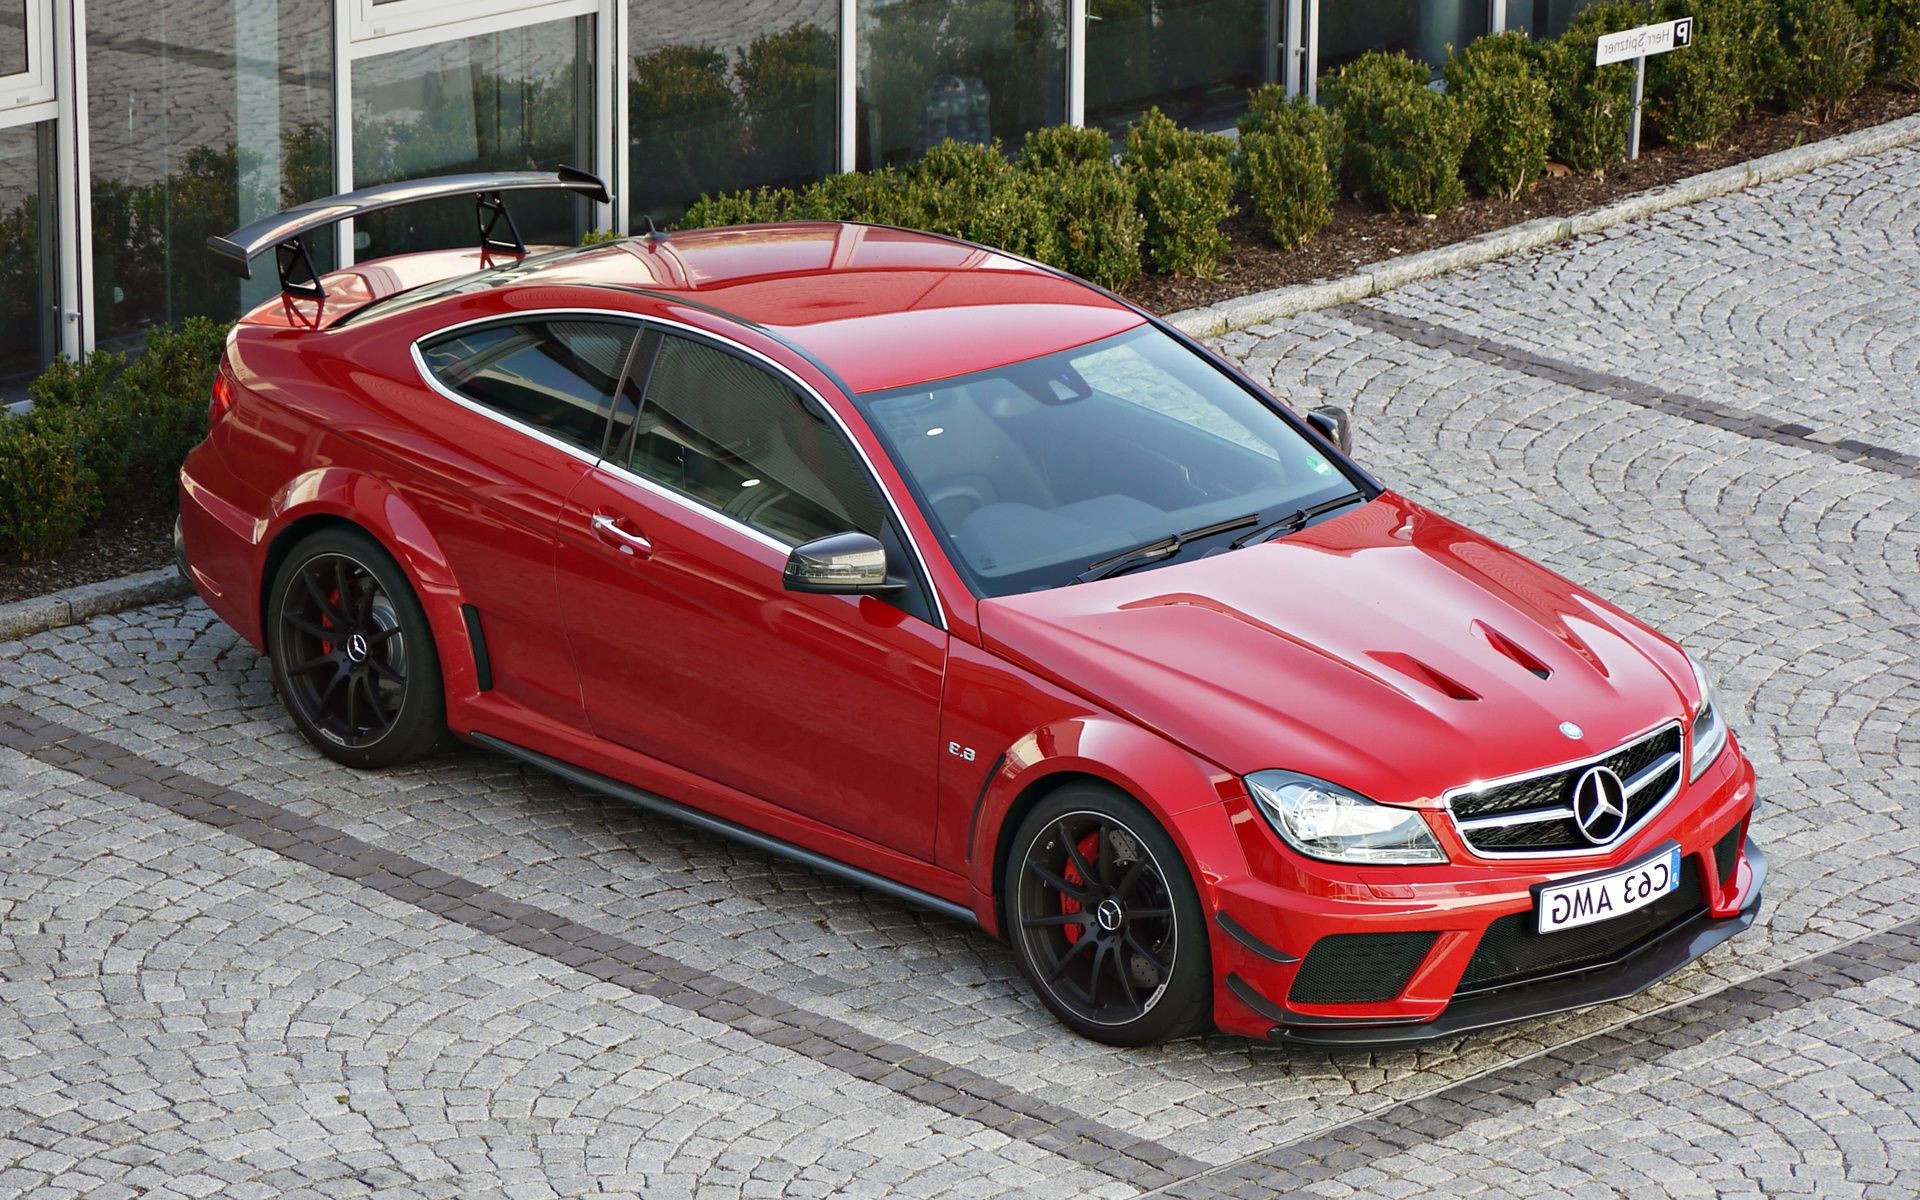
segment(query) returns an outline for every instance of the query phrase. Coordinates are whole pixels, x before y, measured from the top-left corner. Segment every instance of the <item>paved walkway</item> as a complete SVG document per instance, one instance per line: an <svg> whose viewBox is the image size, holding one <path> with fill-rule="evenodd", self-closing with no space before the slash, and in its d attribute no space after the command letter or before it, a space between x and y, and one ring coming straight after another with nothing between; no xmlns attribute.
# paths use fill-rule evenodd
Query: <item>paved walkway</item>
<svg viewBox="0 0 1920 1200"><path fill-rule="evenodd" d="M1397 486L1616 598L1703 654L1760 769L1765 802L1754 829L1774 858L1769 902L1756 929L1641 999L1408 1052L1335 1056L1218 1038L1125 1053L1074 1040L1031 1000L1006 950L966 928L588 796L473 750L379 777L333 769L301 744L273 701L261 659L194 603L164 604L0 647L0 1195L391 1197L989 1195L1913 1196L1920 1191L1920 788L1920 151L1857 161L1558 249L1223 339L1222 347L1298 403L1344 403L1357 414L1360 457Z"/></svg>

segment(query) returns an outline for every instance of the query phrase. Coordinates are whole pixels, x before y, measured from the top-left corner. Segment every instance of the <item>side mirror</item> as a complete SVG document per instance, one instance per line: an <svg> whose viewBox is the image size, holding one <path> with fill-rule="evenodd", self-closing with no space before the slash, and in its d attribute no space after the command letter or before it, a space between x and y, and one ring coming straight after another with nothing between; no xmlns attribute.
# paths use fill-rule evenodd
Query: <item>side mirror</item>
<svg viewBox="0 0 1920 1200"><path fill-rule="evenodd" d="M1306 420L1344 453L1352 454L1352 422L1346 410L1336 406L1323 406L1310 410L1306 415Z"/></svg>
<svg viewBox="0 0 1920 1200"><path fill-rule="evenodd" d="M820 538L797 547L790 554L784 573L784 584L787 590L804 593L839 595L878 594L898 589L903 584L889 578L886 551L877 539L862 532L844 532Z"/></svg>

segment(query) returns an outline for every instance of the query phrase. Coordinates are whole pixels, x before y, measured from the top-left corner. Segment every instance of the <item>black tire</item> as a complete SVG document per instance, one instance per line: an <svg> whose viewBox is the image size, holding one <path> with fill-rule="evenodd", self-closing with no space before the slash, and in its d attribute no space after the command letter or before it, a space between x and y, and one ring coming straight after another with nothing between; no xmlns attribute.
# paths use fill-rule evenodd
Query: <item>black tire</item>
<svg viewBox="0 0 1920 1200"><path fill-rule="evenodd" d="M1065 784L1042 800L1022 821L1011 844L1001 883L1006 932L1022 971L1040 998L1070 1029L1091 1040L1118 1046L1150 1045L1207 1030L1211 1023L1211 964L1205 920L1191 878L1176 845L1142 804L1116 789L1089 781Z"/></svg>
<svg viewBox="0 0 1920 1200"><path fill-rule="evenodd" d="M424 613L401 567L372 537L350 526L334 526L315 532L298 542L279 566L269 592L266 633L275 688L302 735L330 759L358 769L383 768L416 760L432 752L445 734L444 698L436 648Z"/></svg>

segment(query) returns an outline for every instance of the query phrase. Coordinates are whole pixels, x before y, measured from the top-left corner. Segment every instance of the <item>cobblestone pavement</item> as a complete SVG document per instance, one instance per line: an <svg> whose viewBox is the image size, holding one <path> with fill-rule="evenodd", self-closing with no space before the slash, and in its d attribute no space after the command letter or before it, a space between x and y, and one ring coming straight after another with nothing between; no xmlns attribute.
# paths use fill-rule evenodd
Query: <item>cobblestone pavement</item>
<svg viewBox="0 0 1920 1200"><path fill-rule="evenodd" d="M299 740L273 701L261 659L195 602L158 605L0 647L0 1196L1096 1195L1864 1196L1920 1195L1920 838L1913 815L1920 762L1920 496L1920 151L1855 162L1389 296L1222 338L1221 346L1298 404L1343 403L1359 418L1359 457L1396 485L1613 597L1680 638L1712 664L1765 789L1754 832L1774 859L1768 902L1756 928L1639 999L1414 1050L1336 1055L1214 1038L1128 1053L1072 1039L1030 999L1006 950L970 929L592 797L500 758L468 749L403 772L360 776L325 764Z"/></svg>

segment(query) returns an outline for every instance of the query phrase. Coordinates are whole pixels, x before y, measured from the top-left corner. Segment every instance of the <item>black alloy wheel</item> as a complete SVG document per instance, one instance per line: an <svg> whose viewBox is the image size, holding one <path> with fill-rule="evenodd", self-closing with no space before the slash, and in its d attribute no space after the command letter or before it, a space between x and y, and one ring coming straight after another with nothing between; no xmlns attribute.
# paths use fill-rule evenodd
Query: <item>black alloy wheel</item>
<svg viewBox="0 0 1920 1200"><path fill-rule="evenodd" d="M292 550L276 575L269 615L269 646L276 688L304 736L332 759L356 767L383 767L417 758L432 750L445 728L437 657L423 612L398 565L376 542L359 531L337 526L308 537Z"/></svg>
<svg viewBox="0 0 1920 1200"><path fill-rule="evenodd" d="M1100 786L1073 784L1054 793L1029 815L1016 836L1005 882L1007 929L1024 971L1043 1000L1070 1028L1092 1039L1119 1045L1143 1045L1181 1036L1205 1027L1210 996L1209 960L1204 924L1188 873L1172 841L1135 800Z"/></svg>

